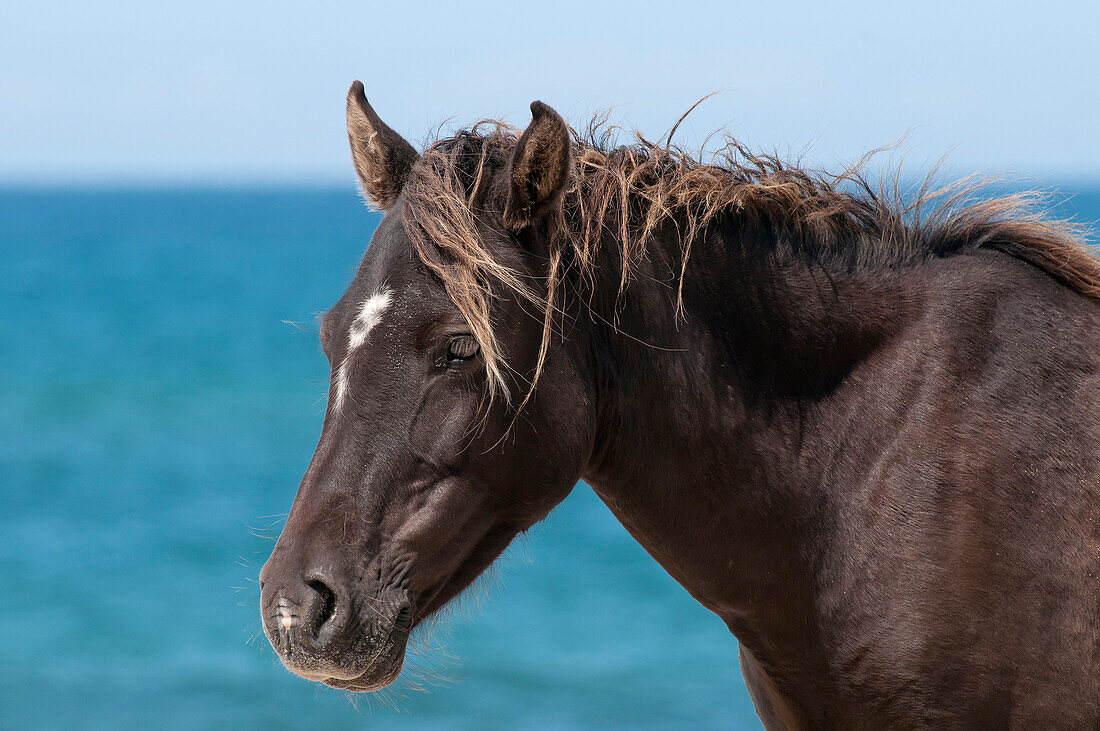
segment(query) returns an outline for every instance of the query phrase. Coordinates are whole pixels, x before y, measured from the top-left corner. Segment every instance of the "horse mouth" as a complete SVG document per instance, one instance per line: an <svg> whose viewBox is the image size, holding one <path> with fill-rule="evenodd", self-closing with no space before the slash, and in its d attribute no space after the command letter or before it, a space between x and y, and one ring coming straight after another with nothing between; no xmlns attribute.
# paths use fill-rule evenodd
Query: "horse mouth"
<svg viewBox="0 0 1100 731"><path fill-rule="evenodd" d="M357 676L350 678L329 677L325 678L315 678L332 688L352 692L370 692L382 689L396 680L402 669L408 641L413 625L411 608L405 605L399 611L395 618L390 633L368 660L364 671Z"/></svg>
<svg viewBox="0 0 1100 731"><path fill-rule="evenodd" d="M352 692L369 692L386 687L398 677L402 669L408 641L413 627L413 610L405 600L397 610L387 629L376 628L356 637L346 635L322 647L310 646L310 639L298 645L293 634L300 629L300 624L293 621L282 623L283 616L279 615L280 621L265 622L265 627L281 661L289 671L309 681L321 682L331 687ZM318 611L322 617L331 610L323 606Z"/></svg>

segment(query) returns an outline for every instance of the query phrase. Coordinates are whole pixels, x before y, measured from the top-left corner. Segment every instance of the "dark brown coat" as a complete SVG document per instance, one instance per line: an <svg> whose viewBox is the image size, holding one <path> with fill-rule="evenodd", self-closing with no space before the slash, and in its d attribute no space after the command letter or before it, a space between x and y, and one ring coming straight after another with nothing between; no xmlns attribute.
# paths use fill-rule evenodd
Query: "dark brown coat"
<svg viewBox="0 0 1100 731"><path fill-rule="evenodd" d="M336 687L370 691L397 677L410 629L464 589L509 543L585 479L648 552L739 638L743 672L761 717L769 728L997 727L1096 728L1100 717L1100 262L1066 228L1031 214L1020 198L977 199L971 186L919 192L910 203L866 184L856 170L829 178L750 153L732 142L716 164L705 165L667 146L644 141L617 150L574 134L546 104L532 104L533 124L522 134L491 123L438 142L418 156L372 112L358 85L349 94L349 136L365 192L387 213L349 290L325 317L321 337L333 367L333 389L321 439L279 542L261 576L265 628L288 668ZM370 347L355 339L370 308Z"/></svg>

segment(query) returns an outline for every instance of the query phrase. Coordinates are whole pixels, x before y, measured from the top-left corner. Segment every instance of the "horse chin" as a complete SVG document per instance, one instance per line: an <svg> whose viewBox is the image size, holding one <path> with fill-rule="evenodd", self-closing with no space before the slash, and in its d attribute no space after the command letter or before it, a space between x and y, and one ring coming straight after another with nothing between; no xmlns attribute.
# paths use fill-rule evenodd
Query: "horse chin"
<svg viewBox="0 0 1100 731"><path fill-rule="evenodd" d="M334 678L325 678L321 681L330 687L351 692L373 692L386 687L396 680L402 670L409 634L406 630L400 637L394 637L399 633L395 631L381 651L368 661L366 669L359 675L350 679Z"/></svg>

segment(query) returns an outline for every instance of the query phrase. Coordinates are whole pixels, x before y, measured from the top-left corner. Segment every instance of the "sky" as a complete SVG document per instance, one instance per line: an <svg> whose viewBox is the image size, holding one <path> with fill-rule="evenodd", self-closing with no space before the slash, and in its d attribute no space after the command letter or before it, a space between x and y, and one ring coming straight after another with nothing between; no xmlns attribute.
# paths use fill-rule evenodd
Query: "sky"
<svg viewBox="0 0 1100 731"><path fill-rule="evenodd" d="M387 123L419 146L440 123L448 128L483 117L503 117L520 126L527 124L531 100L542 99L578 125L598 110L612 108L613 120L657 138L698 98L715 91L676 133L679 144L696 148L712 130L724 127L755 149L800 156L829 169L904 136L907 163L917 170L947 154L950 170L1018 173L1052 181L1100 176L1100 59L1100 4L1093 2L721 2L607 3L560 0L531 3L446 2L263 3L198 0L183 2L46 2L3 2L0 19L0 184L353 184L344 126L344 96L352 79L363 79L372 104Z"/></svg>

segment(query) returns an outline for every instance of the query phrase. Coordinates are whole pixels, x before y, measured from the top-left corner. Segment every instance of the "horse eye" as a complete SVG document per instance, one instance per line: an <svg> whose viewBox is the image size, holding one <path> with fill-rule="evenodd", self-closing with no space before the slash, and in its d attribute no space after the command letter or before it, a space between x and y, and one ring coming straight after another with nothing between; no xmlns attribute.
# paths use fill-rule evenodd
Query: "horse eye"
<svg viewBox="0 0 1100 731"><path fill-rule="evenodd" d="M476 339L471 336L461 336L450 339L447 355L449 361L468 360L476 356L480 349L480 347Z"/></svg>

